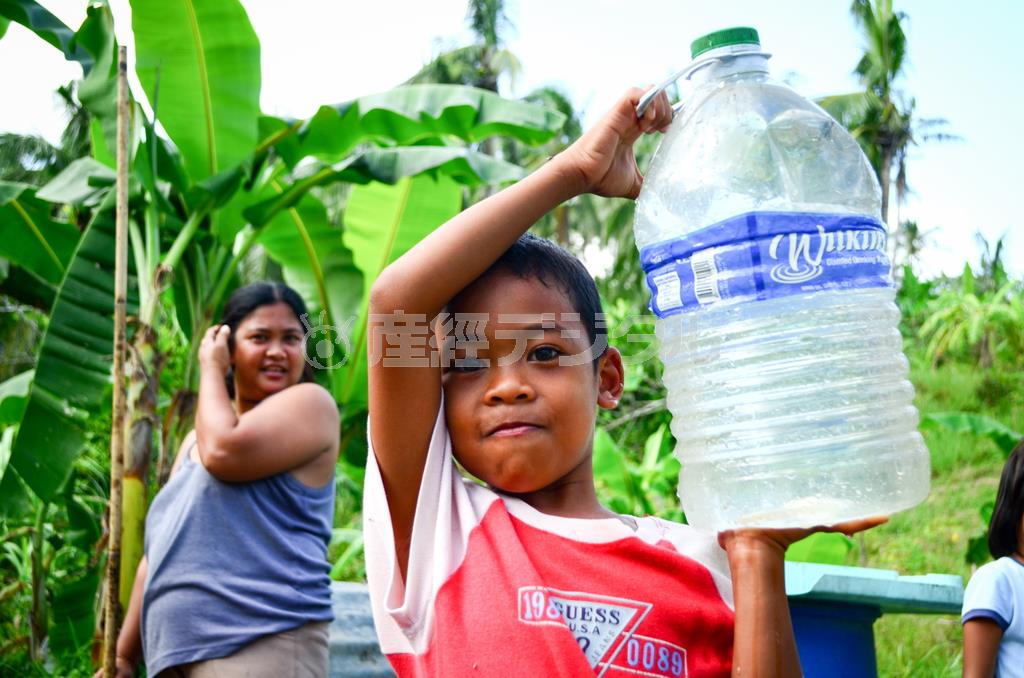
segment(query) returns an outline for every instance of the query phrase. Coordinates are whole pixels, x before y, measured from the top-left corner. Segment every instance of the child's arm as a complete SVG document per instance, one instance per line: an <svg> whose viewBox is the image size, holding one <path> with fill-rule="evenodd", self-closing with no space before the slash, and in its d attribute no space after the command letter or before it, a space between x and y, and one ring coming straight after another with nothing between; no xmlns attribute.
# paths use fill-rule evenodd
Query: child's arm
<svg viewBox="0 0 1024 678"><path fill-rule="evenodd" d="M425 324L438 315L449 300L488 269L541 216L565 200L587 191L610 197L637 197L642 180L635 161L632 144L644 133L666 128L673 115L666 96L660 95L640 120L633 112L643 90L633 89L594 127L572 145L528 177L462 212L423 240L382 272L371 289L369 312L370 359L369 378L370 438L379 466L390 511L399 566L404 579L414 512L430 437L440 405L441 373L438 367L387 366L382 358L394 344L386 331L384 318L401 310L409 320L419 315L423 323L421 338L431 335Z"/></svg>
<svg viewBox="0 0 1024 678"><path fill-rule="evenodd" d="M963 626L963 678L992 678L995 674L999 646L1004 632L994 620L982 617L978 617L967 621Z"/></svg>
<svg viewBox="0 0 1024 678"><path fill-rule="evenodd" d="M735 610L735 626L732 676L746 678L795 678L802 675L785 589L784 554L789 545L817 531L840 532L850 535L886 522L884 517L845 523L827 528L773 530L747 529L724 532L719 536L719 542L728 554L732 579Z"/></svg>

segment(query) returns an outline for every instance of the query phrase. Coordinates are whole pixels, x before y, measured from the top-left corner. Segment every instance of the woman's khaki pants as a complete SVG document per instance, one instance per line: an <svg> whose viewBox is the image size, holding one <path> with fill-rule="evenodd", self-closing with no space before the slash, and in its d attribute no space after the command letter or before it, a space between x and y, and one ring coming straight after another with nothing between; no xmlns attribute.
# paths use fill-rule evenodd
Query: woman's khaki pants
<svg viewBox="0 0 1024 678"><path fill-rule="evenodd" d="M262 638L244 647L230 656L185 664L166 669L156 678L326 678L328 671L328 632L329 622L311 622L298 628Z"/></svg>

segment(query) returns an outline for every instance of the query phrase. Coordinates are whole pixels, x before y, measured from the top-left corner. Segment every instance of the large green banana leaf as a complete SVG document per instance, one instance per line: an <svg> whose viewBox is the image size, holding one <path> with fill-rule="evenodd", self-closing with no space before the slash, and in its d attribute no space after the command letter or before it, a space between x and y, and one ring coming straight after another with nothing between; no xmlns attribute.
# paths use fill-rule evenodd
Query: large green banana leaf
<svg viewBox="0 0 1024 678"><path fill-rule="evenodd" d="M451 136L473 143L494 135L507 135L529 144L539 144L550 140L565 124L565 116L558 112L520 101L506 99L486 90L456 85L425 84L403 86L381 93L362 97L338 106L322 106L300 131L299 157L311 155L330 162L340 160L361 142L368 140L386 144L411 145L424 139Z"/></svg>
<svg viewBox="0 0 1024 678"><path fill-rule="evenodd" d="M17 429L16 424L20 421L27 402L29 390L34 373L30 370L17 375L0 384L0 478L2 478L9 463L14 436ZM0 491L4 487L0 483Z"/></svg>
<svg viewBox="0 0 1024 678"><path fill-rule="evenodd" d="M65 204L80 206L95 207L104 199L115 182L115 171L92 157L84 157L75 160L44 186L37 191L37 197L50 203Z"/></svg>
<svg viewBox="0 0 1024 678"><path fill-rule="evenodd" d="M78 229L72 224L53 220L50 216L51 205L37 198L35 189L24 184L0 182L0 255L54 285L59 284L80 236Z"/></svg>
<svg viewBox="0 0 1024 678"><path fill-rule="evenodd" d="M976 436L989 438L1007 456L1012 452L1014 448L1024 440L1024 434L1016 431L996 420L986 416L967 412L942 412L928 414L923 417L920 426L922 430L935 429L939 428L958 433L970 433Z"/></svg>
<svg viewBox="0 0 1024 678"><path fill-rule="evenodd" d="M86 71L77 91L77 96L92 118L91 125L91 136L93 155L113 168L116 149L117 76L117 48L112 13L106 4L89 4L87 15L75 36L75 44L90 54L94 61L93 66Z"/></svg>
<svg viewBox="0 0 1024 678"><path fill-rule="evenodd" d="M44 500L53 501L68 476L73 461L81 451L84 443L83 423L90 413L101 411L106 406L109 393L112 352L114 281L114 226L110 200L97 212L80 241L61 284L40 349L34 380L0 489L0 508L8 508L10 495L16 494L13 486L22 481ZM129 296L128 315L138 314L137 303ZM137 289L134 280L129 279L129 290Z"/></svg>
<svg viewBox="0 0 1024 678"><path fill-rule="evenodd" d="M257 144L257 119L259 115L260 73L260 45L244 9L238 0L168 0L161 2L133 0L132 5L132 23L137 54L137 74L151 103L159 97L158 118L180 151L187 170L195 182L239 163L253 153Z"/></svg>
<svg viewBox="0 0 1024 678"><path fill-rule="evenodd" d="M252 226L260 227L282 210L292 206L313 187L341 181L359 184L366 184L373 181L392 185L403 178L423 173L436 177L444 176L465 185L496 184L520 179L525 173L522 168L481 153L461 147L435 146L420 146L370 150L334 166L321 168L309 176L296 180L277 197L257 203L244 211L245 217Z"/></svg>
<svg viewBox="0 0 1024 678"><path fill-rule="evenodd" d="M0 473L4 473L0 481L0 517L25 515L32 509L32 502L29 492L15 472L6 472L9 464L14 438L17 432L17 426L7 426L0 431Z"/></svg>
<svg viewBox="0 0 1024 678"><path fill-rule="evenodd" d="M294 205L313 187L341 181L362 184L372 181L393 183L404 177L426 172L446 174L467 185L502 183L522 178L524 171L518 166L463 147L447 146L419 146L413 147L384 148L369 150L331 166L318 168L310 174L296 178L290 184L280 180L282 190L269 198L263 193L238 192L221 212L213 231L222 242L230 244L247 222L258 228L282 210ZM270 118L264 118L264 130L288 131L283 122ZM283 146L298 159L295 146L283 137Z"/></svg>
<svg viewBox="0 0 1024 678"><path fill-rule="evenodd" d="M344 242L353 253L355 264L363 274L363 290L359 318L351 341L352 347L349 360L334 380L335 396L344 404L357 407L366 403L367 355L367 309L370 287L383 268L403 254L436 228L461 210L461 188L453 177L421 175L404 179L393 185L377 183L354 187L348 199L344 217Z"/></svg>
<svg viewBox="0 0 1024 678"><path fill-rule="evenodd" d="M308 193L294 206L280 213L265 227L258 240L270 257L282 266L285 279L309 304L308 330L317 342L332 338L313 333L322 324L340 332L356 318L362 293L362 274L354 264L352 254L343 242L341 229L331 224L324 204ZM330 351L336 351L338 346L320 346L322 355L309 356L322 366L327 367ZM269 187L272 191L281 189L272 183ZM321 311L328 312L321 317Z"/></svg>
<svg viewBox="0 0 1024 678"><path fill-rule="evenodd" d="M75 33L53 14L33 0L0 0L0 17L23 25L44 40L64 53L69 60L79 61L82 65L87 75L93 64L93 56L75 41Z"/></svg>

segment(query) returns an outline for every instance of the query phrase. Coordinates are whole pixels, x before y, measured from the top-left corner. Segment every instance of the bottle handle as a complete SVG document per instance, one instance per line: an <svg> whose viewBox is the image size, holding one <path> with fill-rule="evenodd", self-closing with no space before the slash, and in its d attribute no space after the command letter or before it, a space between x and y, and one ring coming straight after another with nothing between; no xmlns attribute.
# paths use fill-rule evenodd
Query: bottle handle
<svg viewBox="0 0 1024 678"><path fill-rule="evenodd" d="M693 61L683 69L679 71L645 93L640 99L636 108L636 114L638 118L642 116L654 98L672 84L681 78L688 82L693 74L705 67L728 58L743 56L761 55L767 57L772 55L757 49L740 49L727 54L707 55ZM672 106L673 113L677 113L682 108L684 101L682 98Z"/></svg>

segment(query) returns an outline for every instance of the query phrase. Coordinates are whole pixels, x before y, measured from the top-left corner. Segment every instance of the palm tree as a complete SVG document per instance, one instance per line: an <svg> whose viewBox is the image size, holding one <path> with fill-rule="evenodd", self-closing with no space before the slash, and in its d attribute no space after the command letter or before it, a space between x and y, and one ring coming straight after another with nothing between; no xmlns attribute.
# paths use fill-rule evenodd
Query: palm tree
<svg viewBox="0 0 1024 678"><path fill-rule="evenodd" d="M1006 234L1001 235L996 241L994 245L979 231L975 236L981 251L980 266L981 270L975 281L981 293L990 292L1003 287L1009 280L1009 276L1006 271L1003 259L1005 254L1004 247Z"/></svg>
<svg viewBox="0 0 1024 678"><path fill-rule="evenodd" d="M869 97L870 104L866 112L862 137L872 146L869 156L876 171L882 188L882 216L888 218L889 190L892 184L891 172L895 160L897 164L897 175L902 175L905 187L905 164L906 150L912 139L910 110L898 105L900 95L893 89L894 82L902 73L907 51L906 37L901 24L906 18L906 13L893 11L891 0L853 0L850 11L867 40L865 52L855 69Z"/></svg>
<svg viewBox="0 0 1024 678"><path fill-rule="evenodd" d="M921 229L917 221L911 220L899 221L895 234L894 243L893 269L894 274L905 266L912 266L928 242L928 235L934 229Z"/></svg>
<svg viewBox="0 0 1024 678"><path fill-rule="evenodd" d="M73 161L90 153L89 127L90 117L84 106L77 100L77 84L72 82L57 89L56 93L64 107L68 122L61 135L59 145L55 146L40 136L9 133L0 134L0 180L11 181L40 186L46 183Z"/></svg>
<svg viewBox="0 0 1024 678"><path fill-rule="evenodd" d="M908 16L903 12L894 11L892 0L852 0L851 12L866 41L863 55L854 70L864 87L863 91L822 98L818 103L849 129L860 144L876 172L882 190L881 209L883 219L888 222L891 190L895 188L897 207L902 203L908 189L907 176L907 152L919 140L947 140L955 137L941 132L925 132L947 124L943 119L918 119L914 117L915 100L906 98L895 86L902 73L907 57L907 42L902 23Z"/></svg>
<svg viewBox="0 0 1024 678"><path fill-rule="evenodd" d="M477 40L473 44L442 52L407 81L408 84L429 83L462 84L498 92L498 80L503 74L514 78L520 69L520 64L515 55L504 47L504 29L513 27L504 10L504 0L469 0L467 21Z"/></svg>

